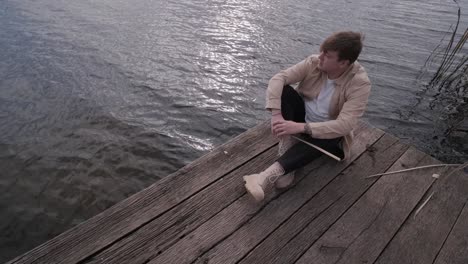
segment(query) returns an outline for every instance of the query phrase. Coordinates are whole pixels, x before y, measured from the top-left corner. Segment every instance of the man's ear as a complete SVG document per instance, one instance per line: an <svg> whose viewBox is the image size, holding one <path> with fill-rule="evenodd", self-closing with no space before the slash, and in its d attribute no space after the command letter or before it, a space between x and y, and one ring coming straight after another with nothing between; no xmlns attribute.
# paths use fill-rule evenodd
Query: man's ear
<svg viewBox="0 0 468 264"><path fill-rule="evenodd" d="M340 61L339 62L340 68L346 68L350 65L350 61L348 60L342 60Z"/></svg>

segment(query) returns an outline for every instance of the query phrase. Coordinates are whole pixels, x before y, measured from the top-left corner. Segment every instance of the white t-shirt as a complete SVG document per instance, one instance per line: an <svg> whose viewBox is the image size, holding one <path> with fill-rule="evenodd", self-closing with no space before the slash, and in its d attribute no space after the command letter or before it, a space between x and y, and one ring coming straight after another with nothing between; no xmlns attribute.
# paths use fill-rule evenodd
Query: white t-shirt
<svg viewBox="0 0 468 264"><path fill-rule="evenodd" d="M327 80L325 84L322 88L317 98L312 100L304 100L305 106L305 110L306 114L305 119L306 122L322 122L330 120L329 115L329 111L330 103L333 93L335 89L335 81L327 78Z"/></svg>

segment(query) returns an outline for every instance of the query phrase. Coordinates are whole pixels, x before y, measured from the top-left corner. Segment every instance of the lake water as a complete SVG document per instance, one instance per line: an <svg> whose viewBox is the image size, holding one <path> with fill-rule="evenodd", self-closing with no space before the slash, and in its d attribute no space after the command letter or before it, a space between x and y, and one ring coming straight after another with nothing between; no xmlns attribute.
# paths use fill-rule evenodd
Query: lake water
<svg viewBox="0 0 468 264"><path fill-rule="evenodd" d="M426 60L456 20L457 5L452 1L382 0L357 1L353 0L308 1L252 0L167 0L94 0L74 1L52 0L2 0L0 7L0 262L6 261L29 250L166 176L268 117L264 107L267 82L275 73L317 52L321 41L332 32L345 29L361 31L366 35L365 45L360 61L365 67L374 86L364 120L397 136L440 159L450 161L466 161L468 154L468 138L446 138L441 113L424 107L431 98L430 93L421 93L426 79L420 77ZM464 14L460 26L464 31L468 20ZM462 2L462 12L467 11L468 2Z"/></svg>

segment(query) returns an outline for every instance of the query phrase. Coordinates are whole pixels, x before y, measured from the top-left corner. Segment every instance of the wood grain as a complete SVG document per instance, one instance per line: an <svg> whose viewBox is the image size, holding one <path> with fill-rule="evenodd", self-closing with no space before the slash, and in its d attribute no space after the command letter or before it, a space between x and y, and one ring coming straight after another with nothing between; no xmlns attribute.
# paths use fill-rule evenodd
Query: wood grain
<svg viewBox="0 0 468 264"><path fill-rule="evenodd" d="M323 159L315 161L301 173L307 176L295 186L281 196L270 203L257 215L228 238L218 244L212 249L199 257L196 263L234 263L242 258L293 213L331 181L364 152L384 134L381 130L371 128L363 124L360 130L356 132L356 143L353 147L351 156L349 160L343 163L337 163L327 157Z"/></svg>
<svg viewBox="0 0 468 264"><path fill-rule="evenodd" d="M397 231L435 180L432 176L431 170L416 170L409 172L381 177L332 227L318 240L313 245L301 258L297 263L320 263L373 263ZM411 147L388 171L394 171L407 168L437 163L434 159Z"/></svg>
<svg viewBox="0 0 468 264"><path fill-rule="evenodd" d="M76 263L99 251L144 225L161 214L170 209L219 178L250 160L272 146L277 143L277 139L270 135L270 122L264 122L219 147L174 173L90 219L65 232L58 236L9 262L17 264L24 263Z"/></svg>
<svg viewBox="0 0 468 264"><path fill-rule="evenodd" d="M468 263L468 201L465 202L463 210L458 218L456 223L454 227L450 233L448 238L441 250L434 263L435 264L464 264ZM461 177L467 177L465 175Z"/></svg>
<svg viewBox="0 0 468 264"><path fill-rule="evenodd" d="M443 173L439 179L427 193L435 193L429 201L415 217L409 217L402 226L398 232L385 249L375 263L394 263L398 258L398 263L410 263L414 264L421 263L432 263L440 250L449 233L452 229L460 215L468 198L468 177L462 173L458 173L446 178ZM462 219L459 221L467 221L467 219ZM420 203L424 200L423 198Z"/></svg>
<svg viewBox="0 0 468 264"><path fill-rule="evenodd" d="M233 171L178 205L123 239L115 243L110 247L101 252L85 262L90 264L103 263L144 263L148 260L156 257L179 240L183 238L188 234L246 193L243 184L240 180L243 175L254 173L264 169L275 161L277 157L277 147L268 150L250 161L248 166L243 166Z"/></svg>
<svg viewBox="0 0 468 264"><path fill-rule="evenodd" d="M405 152L408 147L400 143L398 139L390 135L386 134L367 151L362 154L356 161L315 195L248 255L239 263L293 263L331 226L362 196L374 183L377 179L365 179L364 176L385 171Z"/></svg>

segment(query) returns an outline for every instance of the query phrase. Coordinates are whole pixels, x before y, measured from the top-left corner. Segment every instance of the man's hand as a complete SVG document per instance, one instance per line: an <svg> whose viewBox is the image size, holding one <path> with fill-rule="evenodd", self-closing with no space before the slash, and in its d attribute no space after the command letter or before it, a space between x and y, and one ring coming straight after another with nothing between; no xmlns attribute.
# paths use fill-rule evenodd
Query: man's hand
<svg viewBox="0 0 468 264"><path fill-rule="evenodd" d="M280 136L287 135L296 134L304 132L304 124L302 123L297 123L293 121L283 120L285 119L275 121L274 122L272 117L273 127L273 134L276 136Z"/></svg>
<svg viewBox="0 0 468 264"><path fill-rule="evenodd" d="M274 123L281 121L285 121L281 113L281 112L277 113L274 113L271 118L271 131L273 135L277 136L274 130Z"/></svg>

